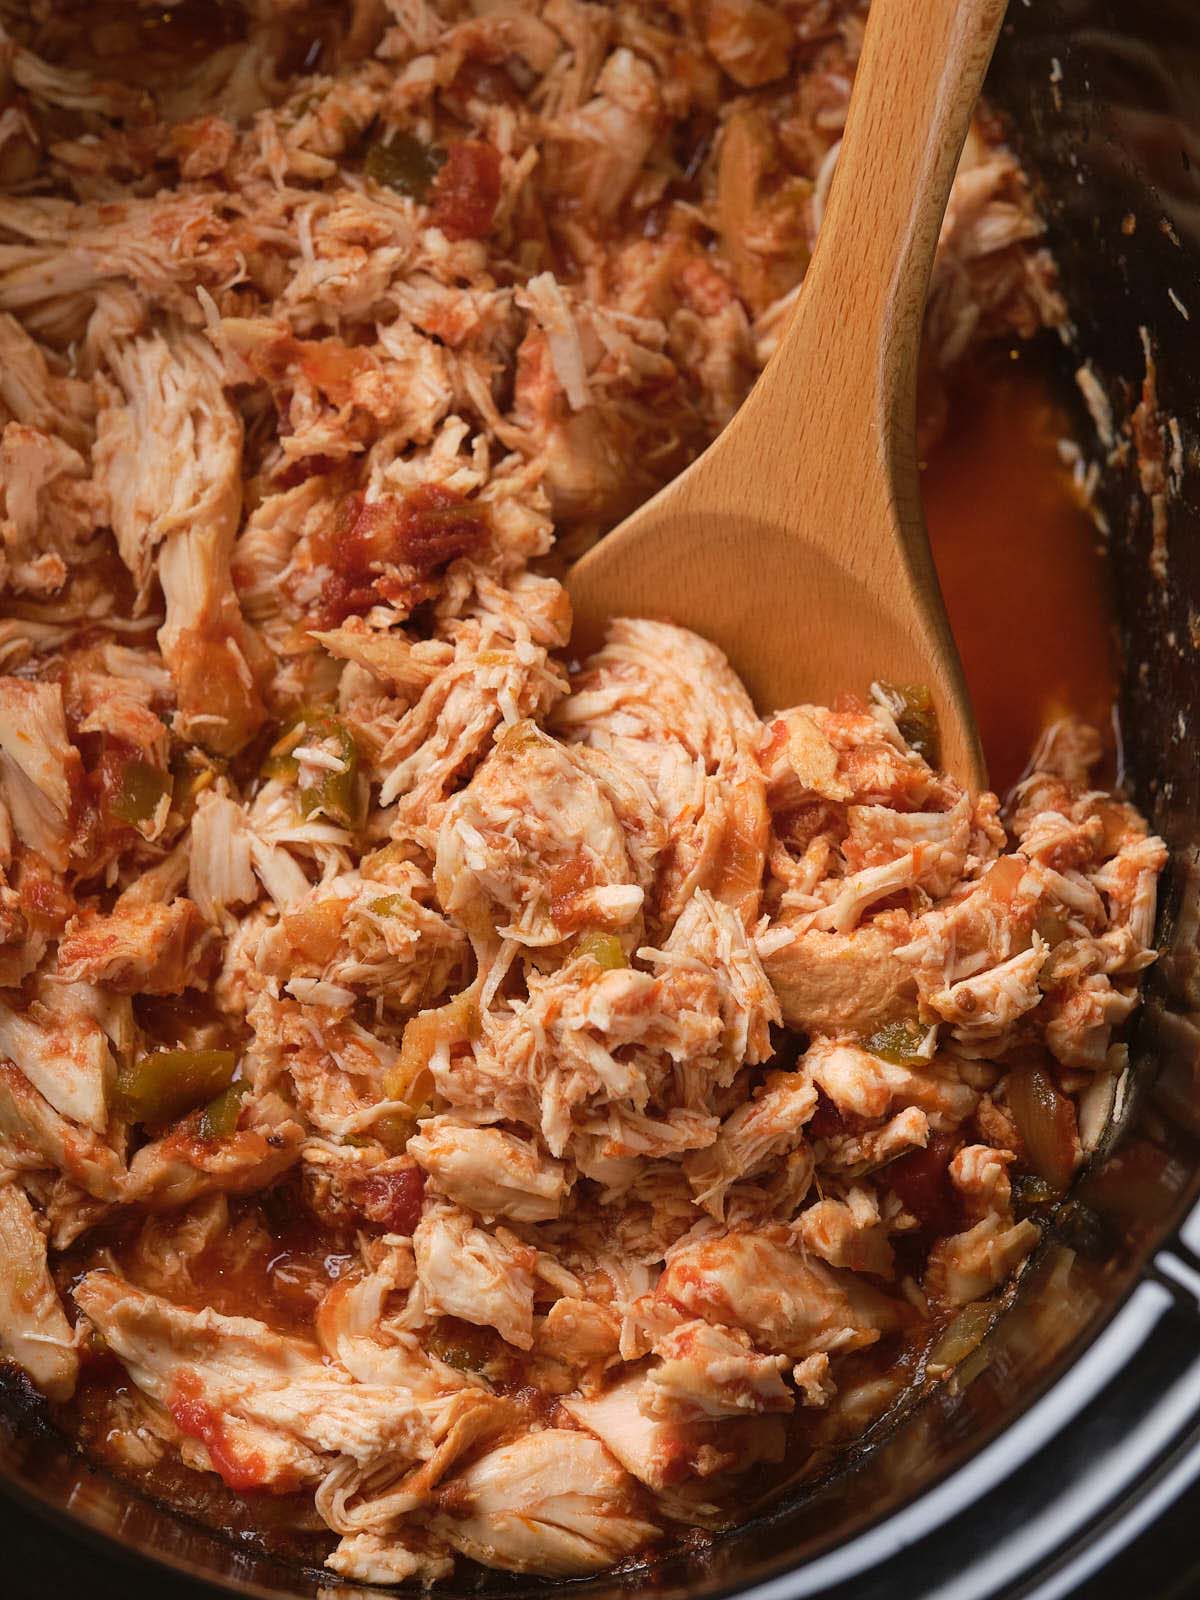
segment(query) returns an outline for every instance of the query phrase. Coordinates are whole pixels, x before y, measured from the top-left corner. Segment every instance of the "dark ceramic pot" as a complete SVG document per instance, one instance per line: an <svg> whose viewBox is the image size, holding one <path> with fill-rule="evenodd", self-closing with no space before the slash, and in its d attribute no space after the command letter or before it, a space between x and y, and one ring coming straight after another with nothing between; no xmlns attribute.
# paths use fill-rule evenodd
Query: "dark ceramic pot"
<svg viewBox="0 0 1200 1600"><path fill-rule="evenodd" d="M1192 719L1200 706L1200 11L1193 0L1014 0L988 88L1037 187L1075 322L1073 340L1050 357L1058 386L1077 414L1078 437L1102 455L1072 377L1085 358L1107 391L1118 428L1138 404L1150 349L1162 414L1178 422L1166 499L1165 566L1151 562L1155 522L1132 449L1117 449L1102 475L1098 499L1108 522L1123 660L1121 715L1127 783L1172 847L1159 933L1164 951L1132 1046L1135 1084L1123 1114L989 1338L953 1382L906 1401L829 1479L766 1501L747 1486L746 1525L707 1548L569 1586L581 1600L614 1600L623 1589L698 1600L734 1593L776 1600L813 1596L896 1597L1096 1594L1114 1559L1200 1478L1200 1207L1189 1217L1200 1182L1200 752ZM16 1393L0 1403L0 1481L20 1507L42 1515L55 1552L80 1541L155 1563L120 1580L134 1590L306 1597L352 1593L329 1578L173 1516L89 1469ZM479 1574L457 1590L515 1597L550 1591L551 1584ZM73 1570L108 1594L105 1561L86 1558ZM19 1599L46 1591L32 1576Z"/></svg>

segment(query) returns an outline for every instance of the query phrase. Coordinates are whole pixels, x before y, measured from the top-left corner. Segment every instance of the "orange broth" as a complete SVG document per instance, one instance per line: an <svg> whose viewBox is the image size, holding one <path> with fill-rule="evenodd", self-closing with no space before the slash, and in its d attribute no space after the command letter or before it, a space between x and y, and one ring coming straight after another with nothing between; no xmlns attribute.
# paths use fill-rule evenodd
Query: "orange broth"
<svg viewBox="0 0 1200 1600"><path fill-rule="evenodd" d="M1083 717L1111 741L1116 671L1109 578L1095 525L1082 507L1057 452L1058 440L1069 436L1069 423L1035 369L1002 353L978 362L955 388L947 431L923 467L922 482L927 522L949 614L980 725L992 787L1003 793L1020 775L1042 730L1066 711Z"/></svg>

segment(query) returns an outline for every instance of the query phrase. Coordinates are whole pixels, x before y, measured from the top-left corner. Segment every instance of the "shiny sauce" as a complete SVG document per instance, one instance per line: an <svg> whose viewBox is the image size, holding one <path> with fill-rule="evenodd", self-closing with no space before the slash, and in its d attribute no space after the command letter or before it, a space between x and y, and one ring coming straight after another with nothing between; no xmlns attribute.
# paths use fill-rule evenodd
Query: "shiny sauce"
<svg viewBox="0 0 1200 1600"><path fill-rule="evenodd" d="M1000 350L981 360L955 389L947 431L923 466L922 483L927 522L945 599L982 735L991 786L1002 794L1019 778L1043 729L1070 712L1095 725L1111 745L1116 684L1115 646L1108 574L1096 527L1073 490L1070 473L1060 460L1057 442L1070 436L1070 426L1034 363Z"/></svg>

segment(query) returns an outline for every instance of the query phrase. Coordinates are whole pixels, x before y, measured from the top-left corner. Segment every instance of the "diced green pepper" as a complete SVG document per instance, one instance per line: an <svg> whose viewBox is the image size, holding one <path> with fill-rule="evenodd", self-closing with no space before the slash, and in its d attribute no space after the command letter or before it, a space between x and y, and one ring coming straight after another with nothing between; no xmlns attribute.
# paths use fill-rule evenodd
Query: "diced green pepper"
<svg viewBox="0 0 1200 1600"><path fill-rule="evenodd" d="M583 934L577 941L574 954L578 957L586 957L593 960L604 972L629 967L628 959L619 939L611 933L593 931Z"/></svg>
<svg viewBox="0 0 1200 1600"><path fill-rule="evenodd" d="M287 781L294 782L298 774L298 764L291 753L303 740L305 735L305 722L303 714L298 714L285 725L280 736L271 746L261 768L262 776Z"/></svg>
<svg viewBox="0 0 1200 1600"><path fill-rule="evenodd" d="M366 1149L380 1145L392 1155L403 1154L409 1140L417 1130L415 1118L398 1113L388 1113L375 1118L365 1131L344 1136L341 1143L352 1148Z"/></svg>
<svg viewBox="0 0 1200 1600"><path fill-rule="evenodd" d="M481 1336L476 1342L471 1336L471 1329L452 1322L449 1327L435 1325L426 1336L427 1348L441 1361L460 1372L479 1372L488 1364L489 1352L485 1338Z"/></svg>
<svg viewBox="0 0 1200 1600"><path fill-rule="evenodd" d="M359 778L360 760L357 744L351 732L339 719L323 708L301 707L285 724L279 737L270 748L261 768L264 777L295 783L300 776L300 766L294 752L303 745L333 745L332 751L344 764L340 772L321 770L311 781L300 783L297 798L301 814L306 817L320 814L347 828L358 829L366 818L366 791Z"/></svg>
<svg viewBox="0 0 1200 1600"><path fill-rule="evenodd" d="M912 1066L925 1063L928 1059L921 1049L929 1031L914 1021L901 1020L885 1024L866 1040L866 1049L889 1063L901 1066Z"/></svg>
<svg viewBox="0 0 1200 1600"><path fill-rule="evenodd" d="M168 773L142 760L134 758L126 762L121 770L120 787L111 805L112 815L133 826L146 823L152 819L163 797L171 793L172 781Z"/></svg>
<svg viewBox="0 0 1200 1600"><path fill-rule="evenodd" d="M367 176L421 203L427 199L435 177L446 159L445 152L434 146L425 144L411 134L399 131L389 141L379 140L371 142L364 161L364 171Z"/></svg>
<svg viewBox="0 0 1200 1600"><path fill-rule="evenodd" d="M391 1154L403 1154L409 1140L416 1131L416 1124L414 1119L398 1113L389 1113L378 1117L370 1124L371 1139L380 1144Z"/></svg>
<svg viewBox="0 0 1200 1600"><path fill-rule="evenodd" d="M370 902L368 909L377 916L387 916L402 915L412 907L411 897L405 894L390 894Z"/></svg>
<svg viewBox="0 0 1200 1600"><path fill-rule="evenodd" d="M297 743L332 743L344 769L339 772L321 771L312 783L300 783L298 794L299 809L305 818L321 813L330 820L350 829L359 828L365 819L365 795L359 781L360 760L357 745L348 727L326 713L310 714L305 719L304 738Z"/></svg>
<svg viewBox="0 0 1200 1600"><path fill-rule="evenodd" d="M224 1093L231 1084L236 1066L236 1054L229 1050L163 1050L138 1058L131 1065L120 1067L117 1080L118 1105L130 1120L147 1125L165 1125Z"/></svg>
<svg viewBox="0 0 1200 1600"><path fill-rule="evenodd" d="M219 772L214 765L202 765L186 756L172 759L172 784L173 788L172 807L186 822L191 820L199 795L213 785Z"/></svg>
<svg viewBox="0 0 1200 1600"><path fill-rule="evenodd" d="M242 1101L250 1086L243 1081L232 1085L207 1104L201 1113L199 1121L199 1137L205 1141L228 1137L236 1132Z"/></svg>
<svg viewBox="0 0 1200 1600"><path fill-rule="evenodd" d="M925 684L895 685L885 683L881 685L890 702L899 732L913 750L933 766L937 767L940 751L940 737L936 711L930 689Z"/></svg>

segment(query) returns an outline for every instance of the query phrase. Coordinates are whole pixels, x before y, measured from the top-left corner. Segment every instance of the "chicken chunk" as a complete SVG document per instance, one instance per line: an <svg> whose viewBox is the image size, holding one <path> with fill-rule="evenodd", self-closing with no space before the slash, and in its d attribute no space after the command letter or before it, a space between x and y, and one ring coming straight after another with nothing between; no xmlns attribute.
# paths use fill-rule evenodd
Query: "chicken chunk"
<svg viewBox="0 0 1200 1600"><path fill-rule="evenodd" d="M88 477L85 459L63 440L14 422L4 427L0 440L0 533L7 562L7 586L16 593L43 598L63 590L71 570L86 558L89 546L106 517L103 493Z"/></svg>
<svg viewBox="0 0 1200 1600"><path fill-rule="evenodd" d="M195 1465L216 1472L233 1487L290 1488L300 1481L313 1481L321 1471L320 1457L297 1438L250 1420L234 1404L258 1385L267 1393L295 1381L318 1382L323 1370L308 1346L272 1333L265 1325L246 1318L227 1318L211 1311L191 1312L144 1292L110 1272L96 1271L84 1278L73 1291L79 1309L126 1368L137 1387L171 1414L181 1435L190 1442L187 1455Z"/></svg>
<svg viewBox="0 0 1200 1600"><path fill-rule="evenodd" d="M30 1202L17 1183L0 1175L0 1353L19 1364L45 1396L57 1402L69 1399L74 1390L78 1371L78 1358L74 1339L48 1269L46 1244Z"/></svg>
<svg viewBox="0 0 1200 1600"><path fill-rule="evenodd" d="M592 1301L563 1295L550 1309L538 1333L538 1348L571 1367L585 1371L604 1366L617 1358L620 1346L621 1319L611 1307Z"/></svg>
<svg viewBox="0 0 1200 1600"><path fill-rule="evenodd" d="M326 1560L325 1565L341 1577L363 1584L400 1584L414 1579L426 1586L451 1575L453 1561L448 1552L429 1543L423 1546L394 1534L386 1536L362 1532L343 1537L337 1548Z"/></svg>
<svg viewBox="0 0 1200 1600"><path fill-rule="evenodd" d="M640 1515L630 1478L598 1441L579 1432L550 1427L493 1450L447 1485L446 1500L451 1510L433 1518L432 1529L465 1555L505 1570L565 1578L596 1571L657 1541L659 1530Z"/></svg>
<svg viewBox="0 0 1200 1600"><path fill-rule="evenodd" d="M92 386L87 380L65 375L63 362L29 335L16 318L4 312L0 317L0 403L13 420L48 437L61 439L76 452L86 451L92 442L96 407Z"/></svg>
<svg viewBox="0 0 1200 1600"><path fill-rule="evenodd" d="M0 1055L13 1062L54 1111L101 1135L108 1126L109 1100L115 1084L115 1066L104 1029L89 1015L77 1007L67 1007L64 1014L35 1000L23 1015L0 1003Z"/></svg>
<svg viewBox="0 0 1200 1600"><path fill-rule="evenodd" d="M762 774L751 753L760 731L748 697L720 651L690 633L664 624L625 619L612 624L605 647L584 664L555 720L568 739L588 744L634 766L649 784L668 839L659 861L654 909L667 930L699 888L736 909L749 927L757 917L767 834L767 817Z"/></svg>
<svg viewBox="0 0 1200 1600"><path fill-rule="evenodd" d="M67 868L71 847L72 786L81 776L80 757L67 735L62 688L57 684L36 684L10 677L0 678L0 790L18 838L61 871Z"/></svg>
<svg viewBox="0 0 1200 1600"><path fill-rule="evenodd" d="M530 979L528 1001L483 1019L485 1036L476 1046L470 1070L461 1063L432 1068L440 1092L456 1106L490 1106L539 1129L550 1153L562 1157L578 1127L603 1138L605 1155L674 1154L711 1144L718 1128L706 1104L712 1084L729 1085L743 1065L765 1060L770 1048L769 1025L776 1015L772 993L736 914L699 892L662 950L641 952L658 974L631 968L605 969L584 955L544 979ZM664 1105L660 1116L649 1115L649 1101L668 1087L681 1103Z"/></svg>
<svg viewBox="0 0 1200 1600"><path fill-rule="evenodd" d="M379 801L386 806L399 799L401 813L413 826L428 826L432 819L431 809L442 801L458 776L479 760L498 725L514 726L524 719L543 715L563 692L565 686L559 669L548 661L544 650L532 646L517 650L509 639L468 623L459 629L451 662L441 666L418 700L399 720L378 760L383 777Z"/></svg>
<svg viewBox="0 0 1200 1600"><path fill-rule="evenodd" d="M812 1262L771 1234L746 1231L686 1244L670 1255L654 1294L656 1302L686 1317L746 1331L759 1348L801 1359L815 1353L852 1350L867 1347L904 1321L900 1306L854 1278Z"/></svg>
<svg viewBox="0 0 1200 1600"><path fill-rule="evenodd" d="M241 425L223 393L211 347L192 334L144 337L109 355L114 378L98 420L95 459L98 479L108 492L119 550L134 578L144 610L156 567L166 603L166 620L159 634L160 647L177 686L178 732L225 756L237 752L260 726L265 714L251 665L253 647L232 586L229 562L241 504Z"/></svg>
<svg viewBox="0 0 1200 1600"><path fill-rule="evenodd" d="M694 1476L709 1476L722 1471L744 1472L762 1460L778 1460L783 1452L784 1432L779 1416L747 1416L745 1410L715 1418L706 1415L685 1422L660 1405L661 1397L653 1385L653 1368L650 1373L630 1372L599 1395L562 1402L572 1417L593 1433L628 1471L656 1493L669 1489Z"/></svg>
<svg viewBox="0 0 1200 1600"><path fill-rule="evenodd" d="M131 1159L122 1187L122 1199L153 1211L177 1209L211 1193L245 1194L268 1188L298 1160L305 1132L297 1122L287 1119L273 1125L240 1128L219 1139L198 1138L185 1128L142 1146Z"/></svg>
<svg viewBox="0 0 1200 1600"><path fill-rule="evenodd" d="M279 1493L322 1476L329 1464L324 1457L344 1457L361 1466L391 1455L411 1461L432 1453L429 1422L404 1391L354 1383L345 1372L323 1363L315 1346L277 1333L253 1319L187 1310L143 1292L109 1272L95 1270L73 1290L79 1308L126 1367L137 1388L164 1407L187 1444L186 1455L195 1465L216 1472L234 1489L265 1488Z"/></svg>
<svg viewBox="0 0 1200 1600"><path fill-rule="evenodd" d="M451 1205L429 1207L413 1237L418 1277L427 1313L455 1316L477 1325L494 1327L506 1341L525 1351L532 1347L533 1287L532 1269L537 1255L503 1230L493 1234L473 1226L470 1215Z"/></svg>
<svg viewBox="0 0 1200 1600"><path fill-rule="evenodd" d="M950 1056L934 1056L926 1063L901 1065L848 1040L817 1040L803 1057L803 1066L841 1112L868 1118L882 1118L900 1101L924 1110L935 1125L954 1126L967 1118L978 1103L978 1094L963 1080Z"/></svg>
<svg viewBox="0 0 1200 1600"><path fill-rule="evenodd" d="M431 1400L462 1389L467 1381L462 1374L422 1347L421 1337L403 1325L404 1318L396 1309L416 1281L416 1268L411 1244L389 1241L366 1274L339 1279L323 1297L316 1319L316 1332L322 1349L361 1382L401 1387L420 1399Z"/></svg>
<svg viewBox="0 0 1200 1600"><path fill-rule="evenodd" d="M926 1290L942 1303L957 1307L987 1295L1021 1264L1041 1238L1041 1229L1031 1220L1013 1221L1010 1184L1006 1169L1013 1159L1011 1153L973 1144L959 1151L949 1167L950 1180L962 1196L967 1216L978 1219L965 1231L939 1240L931 1250L924 1279Z"/></svg>
<svg viewBox="0 0 1200 1600"><path fill-rule="evenodd" d="M799 1236L808 1249L832 1266L885 1278L893 1277L894 1254L875 1199L869 1191L859 1186L852 1186L845 1201L829 1198L820 1200L803 1212L798 1223Z"/></svg>
<svg viewBox="0 0 1200 1600"><path fill-rule="evenodd" d="M408 863L389 870L382 880L349 873L328 879L289 903L278 921L258 939L256 961L259 971L284 980L311 979L339 990L360 993L390 1011L406 1013L432 995L441 994L464 969L466 941L460 929L433 906L433 885L427 876Z"/></svg>
<svg viewBox="0 0 1200 1600"><path fill-rule="evenodd" d="M94 1132L63 1117L14 1064L0 1060L0 1135L4 1139L6 1160L21 1169L50 1169L60 1171L100 1203L119 1200L125 1176L124 1164L119 1155Z"/></svg>
<svg viewBox="0 0 1200 1600"><path fill-rule="evenodd" d="M622 931L639 916L644 892L635 882L620 823L601 787L570 750L545 736L531 723L520 723L507 731L467 785L446 808L438 833L436 880L443 909L482 936L508 938L530 946L557 944L580 928Z"/></svg>
<svg viewBox="0 0 1200 1600"><path fill-rule="evenodd" d="M433 1188L490 1222L501 1216L523 1223L547 1221L559 1215L567 1184L563 1166L540 1153L534 1144L500 1130L460 1124L450 1117L439 1116L420 1123L418 1135L408 1140L407 1151L425 1170Z"/></svg>
<svg viewBox="0 0 1200 1600"><path fill-rule="evenodd" d="M758 1097L739 1106L723 1123L718 1137L709 1148L685 1157L684 1164L698 1202L720 1219L723 1215L725 1197L731 1184L758 1175L788 1151L803 1146L803 1130L817 1106L817 1092L810 1078L802 1073L770 1073Z"/></svg>
<svg viewBox="0 0 1200 1600"><path fill-rule="evenodd" d="M810 928L802 932L784 922L775 925L759 936L758 945L764 968L777 994L784 1020L790 1026L805 1032L870 1035L886 1023L911 1012L916 992L910 969L895 955L902 938L872 922L845 933Z"/></svg>
<svg viewBox="0 0 1200 1600"><path fill-rule="evenodd" d="M693 1320L674 1329L654 1347L658 1362L650 1371L640 1407L651 1417L681 1421L741 1416L753 1412L787 1412L793 1408L793 1396L780 1375L790 1366L786 1355L766 1356L757 1352L744 1330L724 1328Z"/></svg>
<svg viewBox="0 0 1200 1600"><path fill-rule="evenodd" d="M211 968L217 941L193 901L180 897L168 904L120 908L109 915L84 915L72 922L59 946L58 967L62 978L107 986L118 994L177 994L201 981Z"/></svg>
<svg viewBox="0 0 1200 1600"><path fill-rule="evenodd" d="M226 911L256 901L260 891L252 863L252 841L244 810L237 800L209 789L200 795L193 818L188 863L188 885L191 898L210 921L221 922Z"/></svg>

